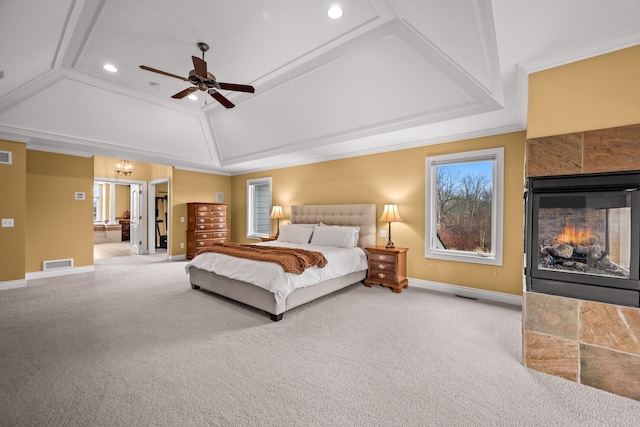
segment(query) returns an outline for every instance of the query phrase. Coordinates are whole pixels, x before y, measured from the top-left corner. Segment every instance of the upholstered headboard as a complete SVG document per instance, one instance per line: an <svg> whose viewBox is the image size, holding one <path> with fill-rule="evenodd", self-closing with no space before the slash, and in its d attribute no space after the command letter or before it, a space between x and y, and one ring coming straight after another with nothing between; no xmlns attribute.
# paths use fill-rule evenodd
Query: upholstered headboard
<svg viewBox="0 0 640 427"><path fill-rule="evenodd" d="M300 224L323 223L329 225L354 226L360 227L358 246L362 248L376 245L376 223L377 221L375 204L340 204L338 205L307 205L291 206L291 224Z"/></svg>

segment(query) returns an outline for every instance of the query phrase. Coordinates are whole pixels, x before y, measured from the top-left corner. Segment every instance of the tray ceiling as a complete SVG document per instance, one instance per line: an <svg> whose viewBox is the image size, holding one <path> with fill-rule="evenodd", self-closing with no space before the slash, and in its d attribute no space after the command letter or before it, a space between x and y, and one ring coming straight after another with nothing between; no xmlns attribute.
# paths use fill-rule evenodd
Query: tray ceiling
<svg viewBox="0 0 640 427"><path fill-rule="evenodd" d="M26 142L30 148L82 155L100 155L172 165L180 168L234 174L525 129L526 123L526 74L533 71L640 43L640 4L635 0L560 2L550 0L514 2L509 0L352 0L348 2L317 0L260 1L162 0L29 0L0 2L0 137ZM193 67L191 56L202 56L196 44L204 41L211 47L204 56L209 70L219 81L254 85L255 94L222 91L237 107L227 110L201 90L196 101L170 98L191 83L139 69L141 64L185 77ZM343 5L344 15L340 20L330 20L325 12L333 2ZM116 65L118 73L109 73L101 67L107 62Z"/></svg>

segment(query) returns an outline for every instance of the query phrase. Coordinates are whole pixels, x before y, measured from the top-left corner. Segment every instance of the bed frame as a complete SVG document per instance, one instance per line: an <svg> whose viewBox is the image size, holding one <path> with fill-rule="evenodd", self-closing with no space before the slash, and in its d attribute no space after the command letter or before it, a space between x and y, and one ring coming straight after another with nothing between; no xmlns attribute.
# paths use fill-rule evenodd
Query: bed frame
<svg viewBox="0 0 640 427"><path fill-rule="evenodd" d="M269 314L273 321L280 321L286 311L366 279L366 270L353 273L312 286L297 289L293 292L280 304L276 304L273 293L252 284L228 278L203 270L193 267L189 267L190 282L193 289L203 289L234 300L264 311ZM343 204L341 205L304 205L291 207L291 224L323 223L328 225L359 226L360 230L358 246L362 248L375 245L376 237L376 204Z"/></svg>

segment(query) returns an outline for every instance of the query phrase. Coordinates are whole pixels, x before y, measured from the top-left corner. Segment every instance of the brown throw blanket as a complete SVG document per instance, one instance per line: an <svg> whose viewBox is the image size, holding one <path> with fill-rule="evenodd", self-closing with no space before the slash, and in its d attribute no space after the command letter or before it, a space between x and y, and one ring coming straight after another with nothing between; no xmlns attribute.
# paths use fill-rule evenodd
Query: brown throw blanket
<svg viewBox="0 0 640 427"><path fill-rule="evenodd" d="M261 261L273 262L279 264L287 272L297 274L302 274L308 268L315 266L322 268L328 263L323 254L319 252L293 248L266 246L262 246L250 244L224 243L214 243L213 245L202 250L202 252L214 252L237 257Z"/></svg>

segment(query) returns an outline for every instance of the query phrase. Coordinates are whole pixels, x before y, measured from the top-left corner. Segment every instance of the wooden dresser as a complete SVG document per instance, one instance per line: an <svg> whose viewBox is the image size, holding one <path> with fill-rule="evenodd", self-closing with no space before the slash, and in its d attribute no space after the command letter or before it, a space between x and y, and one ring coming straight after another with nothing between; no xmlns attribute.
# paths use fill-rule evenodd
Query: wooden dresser
<svg viewBox="0 0 640 427"><path fill-rule="evenodd" d="M400 293L403 288L408 288L408 280L406 276L406 254L409 248L387 248L383 246L366 247L368 254L368 275L364 282L365 286L369 287L374 284L379 284L383 286L391 288L396 293Z"/></svg>
<svg viewBox="0 0 640 427"><path fill-rule="evenodd" d="M223 203L187 203L188 212L187 245L187 250L186 259L193 259L202 249L210 246L216 242L226 242L228 237L227 220L227 205Z"/></svg>
<svg viewBox="0 0 640 427"><path fill-rule="evenodd" d="M121 224L121 237L122 241L129 241L130 239L130 219L122 217L118 217L116 218L119 224Z"/></svg>

